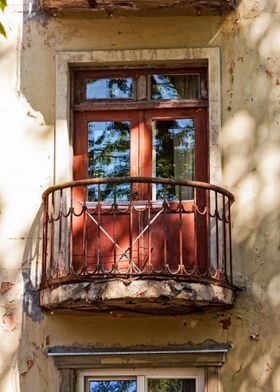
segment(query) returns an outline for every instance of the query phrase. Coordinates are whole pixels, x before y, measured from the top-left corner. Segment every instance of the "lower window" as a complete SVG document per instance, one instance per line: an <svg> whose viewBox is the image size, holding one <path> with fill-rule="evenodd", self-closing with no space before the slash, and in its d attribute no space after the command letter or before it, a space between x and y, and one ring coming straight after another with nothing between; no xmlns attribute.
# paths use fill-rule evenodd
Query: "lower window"
<svg viewBox="0 0 280 392"><path fill-rule="evenodd" d="M203 369L188 369L180 369L176 370L172 369L160 369L156 370L146 369L129 370L103 371L99 370L95 372L87 371L83 371L79 373L78 382L78 392L204 392L204 373Z"/></svg>

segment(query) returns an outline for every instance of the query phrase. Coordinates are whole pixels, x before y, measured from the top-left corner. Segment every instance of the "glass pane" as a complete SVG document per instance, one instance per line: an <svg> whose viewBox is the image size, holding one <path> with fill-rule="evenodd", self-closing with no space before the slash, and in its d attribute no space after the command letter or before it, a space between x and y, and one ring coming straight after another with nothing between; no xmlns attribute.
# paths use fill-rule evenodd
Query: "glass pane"
<svg viewBox="0 0 280 392"><path fill-rule="evenodd" d="M136 392L136 380L126 380L96 381L90 380L89 383L89 392Z"/></svg>
<svg viewBox="0 0 280 392"><path fill-rule="evenodd" d="M153 120L153 177L174 178L193 180L194 178L194 154L195 132L193 119L189 119L160 120ZM156 194L152 197L161 200L164 196L171 200L179 198L179 187L170 185L164 186L160 184L156 186ZM193 198L193 193L191 188L181 187L182 199L188 200Z"/></svg>
<svg viewBox="0 0 280 392"><path fill-rule="evenodd" d="M157 74L151 76L151 100L175 100L183 99L200 98L200 74L172 75L155 75Z"/></svg>
<svg viewBox="0 0 280 392"><path fill-rule="evenodd" d="M86 99L128 99L133 97L133 78L103 78L105 79L88 80L86 83Z"/></svg>
<svg viewBox="0 0 280 392"><path fill-rule="evenodd" d="M88 178L95 178L126 177L130 175L130 122L126 121L119 122L109 121L97 121L95 122L89 122L88 127ZM104 184L100 187L101 193L101 200L111 202L114 200L114 194L120 200L128 200L129 190L129 184L121 184L115 187L110 184ZM98 187L94 185L89 187L88 198L91 201L98 201Z"/></svg>
<svg viewBox="0 0 280 392"><path fill-rule="evenodd" d="M148 392L195 392L196 390L196 380L194 379L148 379Z"/></svg>

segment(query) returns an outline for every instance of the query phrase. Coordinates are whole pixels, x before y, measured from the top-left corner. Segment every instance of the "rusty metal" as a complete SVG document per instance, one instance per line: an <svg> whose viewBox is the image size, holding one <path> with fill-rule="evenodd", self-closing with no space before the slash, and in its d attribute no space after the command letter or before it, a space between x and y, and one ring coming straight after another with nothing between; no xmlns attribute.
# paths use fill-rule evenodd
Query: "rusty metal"
<svg viewBox="0 0 280 392"><path fill-rule="evenodd" d="M49 194L61 189L70 188L93 185L96 184L111 184L136 183L153 184L180 185L193 188L203 189L207 189L215 191L226 196L231 202L234 202L235 198L233 194L227 190L219 186L204 182L198 181L175 179L160 178L152 177L147 177L136 176L132 177L122 177L100 178L95 178L73 181L64 182L56 185L51 186L44 191L42 195L43 200Z"/></svg>
<svg viewBox="0 0 280 392"><path fill-rule="evenodd" d="M197 281L214 281L227 285L233 285L231 230L231 216L230 209L235 197L230 192L220 187L208 183L186 180L137 177L124 178L90 179L68 182L49 187L43 194L44 208L43 237L42 287L49 285L75 281L89 281L100 278L105 279L116 277L138 277L169 278ZM156 184L177 186L179 191L178 197L169 198L164 190L162 200L152 200L152 187ZM111 201L102 200L101 187L104 183L113 185L113 197ZM121 200L117 195L116 187L120 184L129 184L129 192L127 201ZM206 242L200 232L196 223L199 217L203 217L207 238ZM88 201L88 188L97 185L97 201ZM191 188L194 200L182 200L183 188ZM198 263L199 247L207 247L206 258ZM139 200L143 183L148 191L147 199ZM83 189L78 197L77 189Z"/></svg>

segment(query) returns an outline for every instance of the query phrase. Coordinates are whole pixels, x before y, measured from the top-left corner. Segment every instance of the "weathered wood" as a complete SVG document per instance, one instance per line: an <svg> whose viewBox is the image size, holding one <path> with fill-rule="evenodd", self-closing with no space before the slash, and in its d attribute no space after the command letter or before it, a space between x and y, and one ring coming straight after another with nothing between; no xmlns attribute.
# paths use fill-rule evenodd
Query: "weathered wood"
<svg viewBox="0 0 280 392"><path fill-rule="evenodd" d="M125 110L134 110L157 109L175 109L180 108L184 105L184 108L204 108L208 106L208 101L204 99L191 99L187 100L183 100L172 102L156 102L146 101L142 102L128 101L125 102ZM84 103L76 105L73 105L72 109L75 111L91 111L95 112L97 111L124 110L124 103L120 103L112 102L114 103L95 102L93 106L92 103Z"/></svg>
<svg viewBox="0 0 280 392"><path fill-rule="evenodd" d="M42 7L46 9L61 10L75 10L106 13L110 15L123 13L148 12L156 12L156 15L163 13L165 11L185 14L190 15L221 15L229 12L237 6L237 0L93 0L41 0Z"/></svg>

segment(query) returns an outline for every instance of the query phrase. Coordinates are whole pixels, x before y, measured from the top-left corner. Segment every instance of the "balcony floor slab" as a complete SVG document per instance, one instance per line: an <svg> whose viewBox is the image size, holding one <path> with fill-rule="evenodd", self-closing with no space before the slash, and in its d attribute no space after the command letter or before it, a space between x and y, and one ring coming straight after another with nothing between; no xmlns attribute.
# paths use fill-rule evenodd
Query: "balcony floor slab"
<svg viewBox="0 0 280 392"><path fill-rule="evenodd" d="M164 279L160 280L152 279L123 279L118 278L107 280L97 280L89 282L82 282L68 283L57 286L50 286L41 290L40 295L40 304L44 309L79 310L104 312L113 311L120 311L149 314L183 314L215 308L231 307L234 303L236 291L233 287L228 287L210 282L188 282L171 279Z"/></svg>
<svg viewBox="0 0 280 392"><path fill-rule="evenodd" d="M154 16L166 15L223 15L227 14L237 6L238 0L127 0L123 1L117 0L40 0L42 8L48 10L56 10L60 12L68 13L72 11L79 12L86 12L94 16L102 16L102 14L108 15L156 15Z"/></svg>

